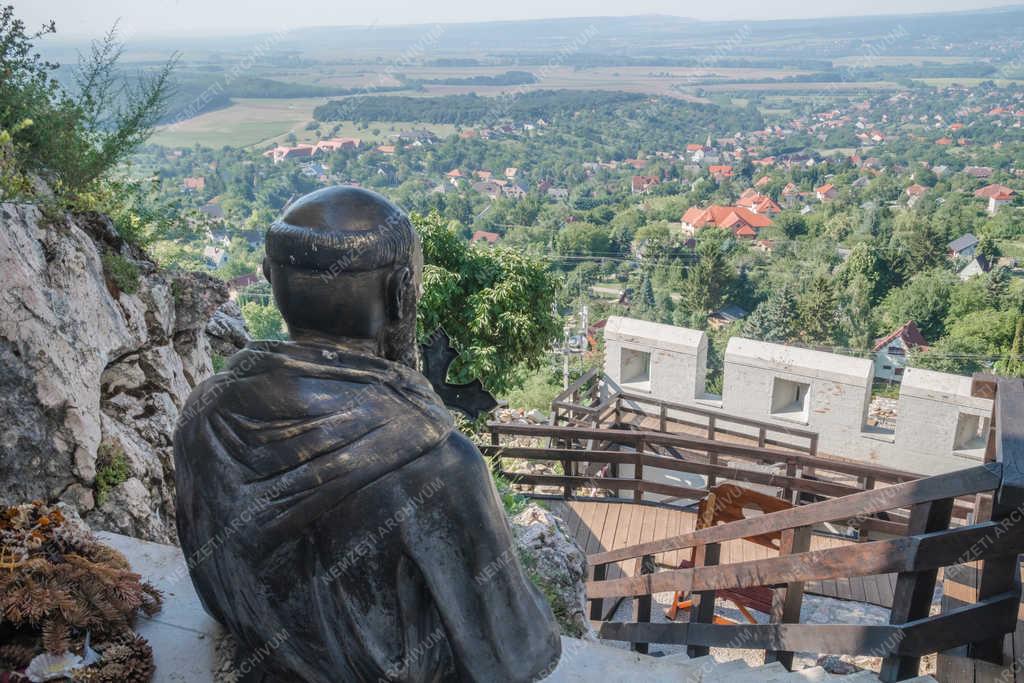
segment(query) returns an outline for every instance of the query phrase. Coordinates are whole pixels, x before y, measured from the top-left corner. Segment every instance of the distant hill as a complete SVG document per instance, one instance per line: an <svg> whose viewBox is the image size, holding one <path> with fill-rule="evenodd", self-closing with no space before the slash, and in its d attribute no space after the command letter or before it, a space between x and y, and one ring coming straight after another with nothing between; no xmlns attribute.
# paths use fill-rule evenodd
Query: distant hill
<svg viewBox="0 0 1024 683"><path fill-rule="evenodd" d="M708 47L719 48L712 54L731 58L792 55L829 57L862 56L869 60L881 44L889 53L948 56L948 45L956 45L982 56L1002 41L1019 43L1024 30L1024 5L982 10L920 14L763 21L731 21L709 22L667 15L652 15L385 26L321 26L298 29L282 35L264 35L153 39L131 46L136 49L214 50L224 52L248 50L264 41L272 51L300 53L308 57L354 53L404 55L409 61L462 54L495 55L509 52L559 55L559 63L570 63L580 55L599 55L634 58L708 58Z"/></svg>

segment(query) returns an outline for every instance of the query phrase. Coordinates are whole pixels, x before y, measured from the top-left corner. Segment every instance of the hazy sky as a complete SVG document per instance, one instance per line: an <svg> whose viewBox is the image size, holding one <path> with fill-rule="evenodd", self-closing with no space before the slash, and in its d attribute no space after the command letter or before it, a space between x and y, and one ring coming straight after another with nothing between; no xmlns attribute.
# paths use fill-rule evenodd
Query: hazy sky
<svg viewBox="0 0 1024 683"><path fill-rule="evenodd" d="M859 0L842 3L812 3L807 0L721 0L717 2L658 0L516 0L509 2L474 0L304 0L293 2L280 0L13 0L18 15L32 25L54 18L63 37L97 36L119 19L127 32L145 35L236 33L308 26L432 23L582 16L609 16L656 13L713 20L738 20L929 12L984 8L1008 4L1019 4L1021 0Z"/></svg>

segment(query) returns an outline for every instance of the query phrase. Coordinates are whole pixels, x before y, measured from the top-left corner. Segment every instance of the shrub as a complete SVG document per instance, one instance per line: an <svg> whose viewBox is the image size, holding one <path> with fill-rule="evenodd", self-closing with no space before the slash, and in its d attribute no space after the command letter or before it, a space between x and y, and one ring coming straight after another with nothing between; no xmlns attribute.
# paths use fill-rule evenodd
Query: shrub
<svg viewBox="0 0 1024 683"><path fill-rule="evenodd" d="M108 252L102 255L103 270L108 280L114 283L118 290L127 294L134 294L139 290L140 274L139 269L132 261L113 252Z"/></svg>
<svg viewBox="0 0 1024 683"><path fill-rule="evenodd" d="M116 66L122 49L116 38L116 26L82 58L75 72L75 93L70 92L53 77L58 65L44 60L35 49L34 41L57 30L53 21L36 32L28 31L23 21L15 17L13 5L0 8L0 104L0 128L10 135L10 152L21 172L38 174L50 183L60 195L73 196L88 189L120 163L148 137L162 113L170 88L169 78L174 65L174 57L149 78L141 78L133 87L117 76Z"/></svg>

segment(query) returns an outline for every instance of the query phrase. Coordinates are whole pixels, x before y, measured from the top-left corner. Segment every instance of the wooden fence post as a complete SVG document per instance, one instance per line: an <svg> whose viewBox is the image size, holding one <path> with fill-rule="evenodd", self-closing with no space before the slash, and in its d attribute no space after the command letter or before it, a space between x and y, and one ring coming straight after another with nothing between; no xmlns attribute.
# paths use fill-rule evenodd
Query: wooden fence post
<svg viewBox="0 0 1024 683"><path fill-rule="evenodd" d="M593 621L599 621L603 619L603 599L591 599L590 618ZM593 572L593 581L602 581L606 579L607 565L603 564L594 565Z"/></svg>
<svg viewBox="0 0 1024 683"><path fill-rule="evenodd" d="M708 490L712 489L717 483L717 475L713 472L709 472L707 475L707 486ZM718 465L718 455L717 450L708 450L708 459L710 465Z"/></svg>
<svg viewBox="0 0 1024 683"><path fill-rule="evenodd" d="M651 621L652 607L652 594L647 594L636 598L633 600L633 614L632 619L634 623L648 623ZM655 571L655 563L653 555L645 555L641 558L638 558L636 565L639 570L638 575L653 574ZM633 649L638 652L646 655L650 649L648 643L642 643L638 642L633 644Z"/></svg>
<svg viewBox="0 0 1024 683"><path fill-rule="evenodd" d="M776 589L773 594L772 609L770 620L772 624L790 623L799 623L803 593L803 581L789 582L784 588ZM810 549L811 533L810 525L782 531L779 554L780 556L806 552ZM779 661L788 671L792 669L794 653L789 651L775 651L765 650L765 662Z"/></svg>
<svg viewBox="0 0 1024 683"><path fill-rule="evenodd" d="M902 624L928 616L933 598L937 575L937 568L918 572L899 572L897 579L890 619L890 624ZM907 531L908 536L934 532L949 528L955 498L948 498L930 502L917 504L912 508ZM920 657L891 655L883 660L879 679L888 683L918 676Z"/></svg>
<svg viewBox="0 0 1024 683"><path fill-rule="evenodd" d="M634 475L634 480L638 482L633 497L635 502L641 502L643 498L643 457L645 449L645 438L640 438L637 443L635 454Z"/></svg>
<svg viewBox="0 0 1024 683"><path fill-rule="evenodd" d="M690 613L690 623L702 623L709 624L713 623L715 606L715 590L692 593L695 604ZM694 567L718 565L720 560L720 544L716 543L698 545L695 549L694 556ZM686 652L690 658L708 655L711 649L707 646L689 645Z"/></svg>
<svg viewBox="0 0 1024 683"><path fill-rule="evenodd" d="M794 493L798 496L799 492L787 486L787 487L783 489L782 496L783 499L795 505L797 504ZM797 468L795 460L788 460L786 464L786 476L790 478L796 478L797 474Z"/></svg>

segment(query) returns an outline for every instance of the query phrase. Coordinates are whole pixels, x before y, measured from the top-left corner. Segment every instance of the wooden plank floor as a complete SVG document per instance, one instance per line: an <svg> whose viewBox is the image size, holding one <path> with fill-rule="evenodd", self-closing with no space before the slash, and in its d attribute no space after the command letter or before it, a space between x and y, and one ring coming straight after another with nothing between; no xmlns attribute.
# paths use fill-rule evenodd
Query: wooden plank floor
<svg viewBox="0 0 1024 683"><path fill-rule="evenodd" d="M553 500L547 501L551 510L565 521L587 555L693 531L696 515L688 511L656 506L614 501L572 501ZM824 596L870 603L888 608L892 605L895 576L881 575L805 583L805 592ZM723 543L721 560L722 564L762 559L778 555L764 546L740 540ZM627 560L610 567L607 575L609 579L636 575L637 560ZM684 559L689 559L689 551L674 551L657 555L655 559L660 565L676 567ZM845 545L847 541L827 536L813 535L811 545L812 551Z"/></svg>

